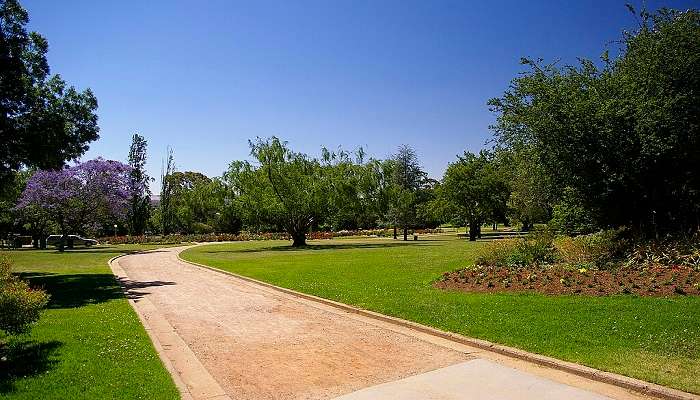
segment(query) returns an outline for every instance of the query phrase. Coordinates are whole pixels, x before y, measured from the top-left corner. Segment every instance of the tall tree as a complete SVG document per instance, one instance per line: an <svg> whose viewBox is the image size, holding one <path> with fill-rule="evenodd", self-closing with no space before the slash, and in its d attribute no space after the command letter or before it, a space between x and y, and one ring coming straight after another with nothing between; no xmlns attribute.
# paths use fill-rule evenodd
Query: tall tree
<svg viewBox="0 0 700 400"><path fill-rule="evenodd" d="M423 186L426 182L427 175L421 168L415 150L409 146L405 145L401 145L396 153L392 158L392 198L390 210L390 215L394 222L394 238L396 238L396 225L399 225L403 230L403 235L404 241L407 240L408 230L416 221L417 209L417 193Z"/></svg>
<svg viewBox="0 0 700 400"><path fill-rule="evenodd" d="M174 154L172 149L168 148L167 159L162 168L161 177L161 189L159 206L159 210L162 234L165 235L172 233L175 223L175 217L174 208L172 205L172 197L173 187L169 178L175 171Z"/></svg>
<svg viewBox="0 0 700 400"><path fill-rule="evenodd" d="M149 186L151 179L147 174L145 170L145 166L147 158L147 142L145 138L137 133L134 132L128 158L128 163L131 168L130 177L130 181L132 196L130 200L130 206L127 225L128 231L132 234L140 235L144 233L150 215L150 196L151 194Z"/></svg>
<svg viewBox="0 0 700 400"><path fill-rule="evenodd" d="M365 162L365 152L361 147L357 150L354 157L348 152L341 150L334 152L322 148L322 167L330 185L328 193L329 212L325 222L327 227L335 230L367 228L376 226L380 218L378 201L380 193L381 177L377 160L370 159Z"/></svg>
<svg viewBox="0 0 700 400"><path fill-rule="evenodd" d="M36 32L28 33L25 27L29 19L27 11L15 0L0 0L0 138L0 183L10 177L12 172L24 166L46 169L61 168L67 160L76 159L88 149L88 143L97 139L99 130L97 123L97 101L90 89L80 92L67 84L57 75L51 75L46 57L48 46L47 40Z"/></svg>
<svg viewBox="0 0 700 400"><path fill-rule="evenodd" d="M330 186L319 161L301 153L294 152L287 147L287 143L273 137L267 140L259 139L250 143L252 156L258 161L259 166L254 166L247 162L236 162L232 163L225 177L228 184L236 194L247 222L252 225L269 224L282 227L292 238L294 247L304 246L306 242L306 234L313 224L328 213L328 191Z"/></svg>
<svg viewBox="0 0 700 400"><path fill-rule="evenodd" d="M580 195L581 205L589 211L585 215L597 216L594 225L603 226L629 225L638 232L653 235L659 230L669 232L697 229L700 225L700 157L700 14L699 10L678 11L663 9L654 14L640 12L641 24L637 30L623 34L621 53L613 60L604 52L601 65L582 59L579 65L562 67L547 65L535 60L523 60L530 70L514 79L502 97L490 101L491 108L499 114L494 129L498 142L505 147L531 147L556 188L569 188Z"/></svg>

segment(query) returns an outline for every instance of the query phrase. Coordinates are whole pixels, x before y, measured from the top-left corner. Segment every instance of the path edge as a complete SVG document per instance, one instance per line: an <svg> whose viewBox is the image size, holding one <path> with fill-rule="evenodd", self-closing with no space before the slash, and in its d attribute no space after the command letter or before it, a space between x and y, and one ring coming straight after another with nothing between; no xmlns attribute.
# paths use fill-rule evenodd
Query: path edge
<svg viewBox="0 0 700 400"><path fill-rule="evenodd" d="M297 297L322 304L377 320L417 331L461 344L470 346L562 371L596 381L635 391L645 395L667 400L700 400L700 396L690 393L637 379L569 362L503 345L442 330L418 323L359 308L343 303L292 290L218 268L183 259L180 255L183 251L191 248L210 244L204 243L184 248L177 252L176 256L179 261L195 266L227 275ZM218 242L214 244L222 244Z"/></svg>
<svg viewBox="0 0 700 400"><path fill-rule="evenodd" d="M130 253L126 253L110 258L107 263L112 273L118 282L122 293L139 319L163 365L171 377L180 395L180 400L195 400L202 397L196 395L192 391L175 366L173 362L166 353L164 344L158 336L153 326L149 323L148 319L136 305L136 301L128 296L127 289L122 279L128 279L128 277L123 269L116 261L121 258L126 256L138 254L144 254L157 249L149 249ZM216 383L216 389L222 393L225 393L216 380L205 370L206 374ZM213 399L230 399L226 394L210 397ZM166 320L167 325L172 328Z"/></svg>
<svg viewBox="0 0 700 400"><path fill-rule="evenodd" d="M192 400L193 397L188 388L175 369L170 359L166 356L162 345L159 340L152 331L148 322L144 316L138 310L133 299L130 299L127 295L127 290L120 278L115 272L113 264L117 259L130 255L146 253L151 250L145 250L132 253L126 253L110 258L107 263L119 284L121 292L130 305L135 314L136 314L142 325L162 363L170 375L175 385L180 393L181 400Z"/></svg>

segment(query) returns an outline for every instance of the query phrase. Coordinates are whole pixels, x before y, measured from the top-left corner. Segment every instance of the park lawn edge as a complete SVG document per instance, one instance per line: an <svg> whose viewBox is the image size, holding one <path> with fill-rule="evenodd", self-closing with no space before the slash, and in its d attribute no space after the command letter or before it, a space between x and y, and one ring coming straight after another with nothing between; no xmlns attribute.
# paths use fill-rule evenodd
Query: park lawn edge
<svg viewBox="0 0 700 400"><path fill-rule="evenodd" d="M48 292L58 290L52 300L60 304L50 303L28 334L12 339L12 343L39 347L56 342L57 349L46 356L46 365L18 376L9 372L7 376L0 376L0 397L11 399L57 398L104 398L125 399L138 398L161 399L180 399L181 394L138 315L129 302L117 277L112 273L109 263L111 259L170 246L136 245L108 245L75 252L71 250L61 253L55 251L27 249L3 252L13 260L15 273L26 276L32 285L41 287L45 276L64 282L58 285L44 285ZM66 288L71 296L87 291L85 299L73 300L75 304L63 305ZM108 290L110 294L104 298L95 297ZM89 286L76 286L75 282L80 282ZM40 261L31 262L34 257ZM96 283L91 288L89 282Z"/></svg>
<svg viewBox="0 0 700 400"><path fill-rule="evenodd" d="M472 335L452 329L451 324L428 318L413 318L413 314L407 314L386 304L373 304L371 297L368 301L354 299L340 293L318 293L317 287L298 285L279 276L263 275L257 270L245 270L241 271L235 267L235 260L229 259L208 259L212 264L208 265L206 252L198 253L196 249L202 246L194 246L183 250L179 257L184 261L192 263L260 282L294 292L316 297L326 301L334 302L392 318L396 318L449 333L475 340L488 341L486 345L490 347L492 343L512 349L518 352L523 352L547 359L557 360L597 371L599 375L609 373L620 377L642 382L642 386L654 385L682 395L670 398L687 398L681 394L697 393L697 384L689 384L667 375L662 382L655 381L659 377L644 378L635 370L623 365L617 365L613 363L599 362L593 364L563 355L553 354L547 350L539 351L514 343L505 342L484 334ZM421 283L431 285L441 276L434 276L429 280ZM538 295L528 294L515 294L524 298ZM559 297L566 299L573 297L568 295L544 297ZM456 295L465 294L455 291L441 291L450 292ZM223 247L233 243L217 243ZM650 352L650 357L660 357ZM322 240L315 243L323 243Z"/></svg>
<svg viewBox="0 0 700 400"><path fill-rule="evenodd" d="M362 308L325 298L283 287L215 267L183 259L177 253L177 258L183 262L230 276L268 288L350 312L380 321L415 330L459 343L526 361L539 365L563 371L596 381L606 383L663 399L674 400L698 400L697 396L687 392L611 372L601 370L579 364L558 359L481 339L473 338L453 332L445 331L435 327ZM204 244L200 244L183 250L187 250Z"/></svg>

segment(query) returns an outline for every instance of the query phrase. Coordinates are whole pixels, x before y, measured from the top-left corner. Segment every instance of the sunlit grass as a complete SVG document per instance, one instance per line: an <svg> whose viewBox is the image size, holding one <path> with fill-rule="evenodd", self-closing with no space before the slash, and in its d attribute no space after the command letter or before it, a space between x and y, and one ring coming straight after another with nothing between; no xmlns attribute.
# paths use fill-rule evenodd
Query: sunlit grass
<svg viewBox="0 0 700 400"><path fill-rule="evenodd" d="M154 248L145 246L102 246L91 249L78 249L61 253L51 250L21 250L0 252L10 257L16 270L34 286L43 287L52 297L49 306L28 336L16 338L10 342L8 360L1 363L4 367L0 372L0 398L16 399L167 399L180 398L170 376L162 364L137 316L122 294L119 286L106 263L110 258L125 252Z"/></svg>
<svg viewBox="0 0 700 400"><path fill-rule="evenodd" d="M414 242L403 242L390 239L352 239L309 242L308 248L292 249L287 242L249 242L201 246L184 252L182 258L213 266L285 287L474 337L480 338L693 392L700 393L700 305L700 297L679 296L664 298L625 296L595 297L573 296L548 296L532 294L484 294L440 291L431 285L443 272L470 265L482 243L472 243L445 235Z"/></svg>

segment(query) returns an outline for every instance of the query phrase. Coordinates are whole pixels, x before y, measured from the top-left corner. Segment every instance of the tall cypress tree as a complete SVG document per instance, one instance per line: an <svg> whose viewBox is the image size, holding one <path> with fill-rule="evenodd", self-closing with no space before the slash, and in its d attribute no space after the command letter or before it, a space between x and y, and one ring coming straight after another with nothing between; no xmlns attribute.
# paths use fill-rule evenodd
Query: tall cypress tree
<svg viewBox="0 0 700 400"><path fill-rule="evenodd" d="M145 166L147 158L147 142L145 138L137 133L133 134L128 160L130 169L132 197L130 201L130 208L128 218L128 229L130 234L140 235L144 233L150 213L150 198L151 192L149 186L151 179L147 174L145 170Z"/></svg>

